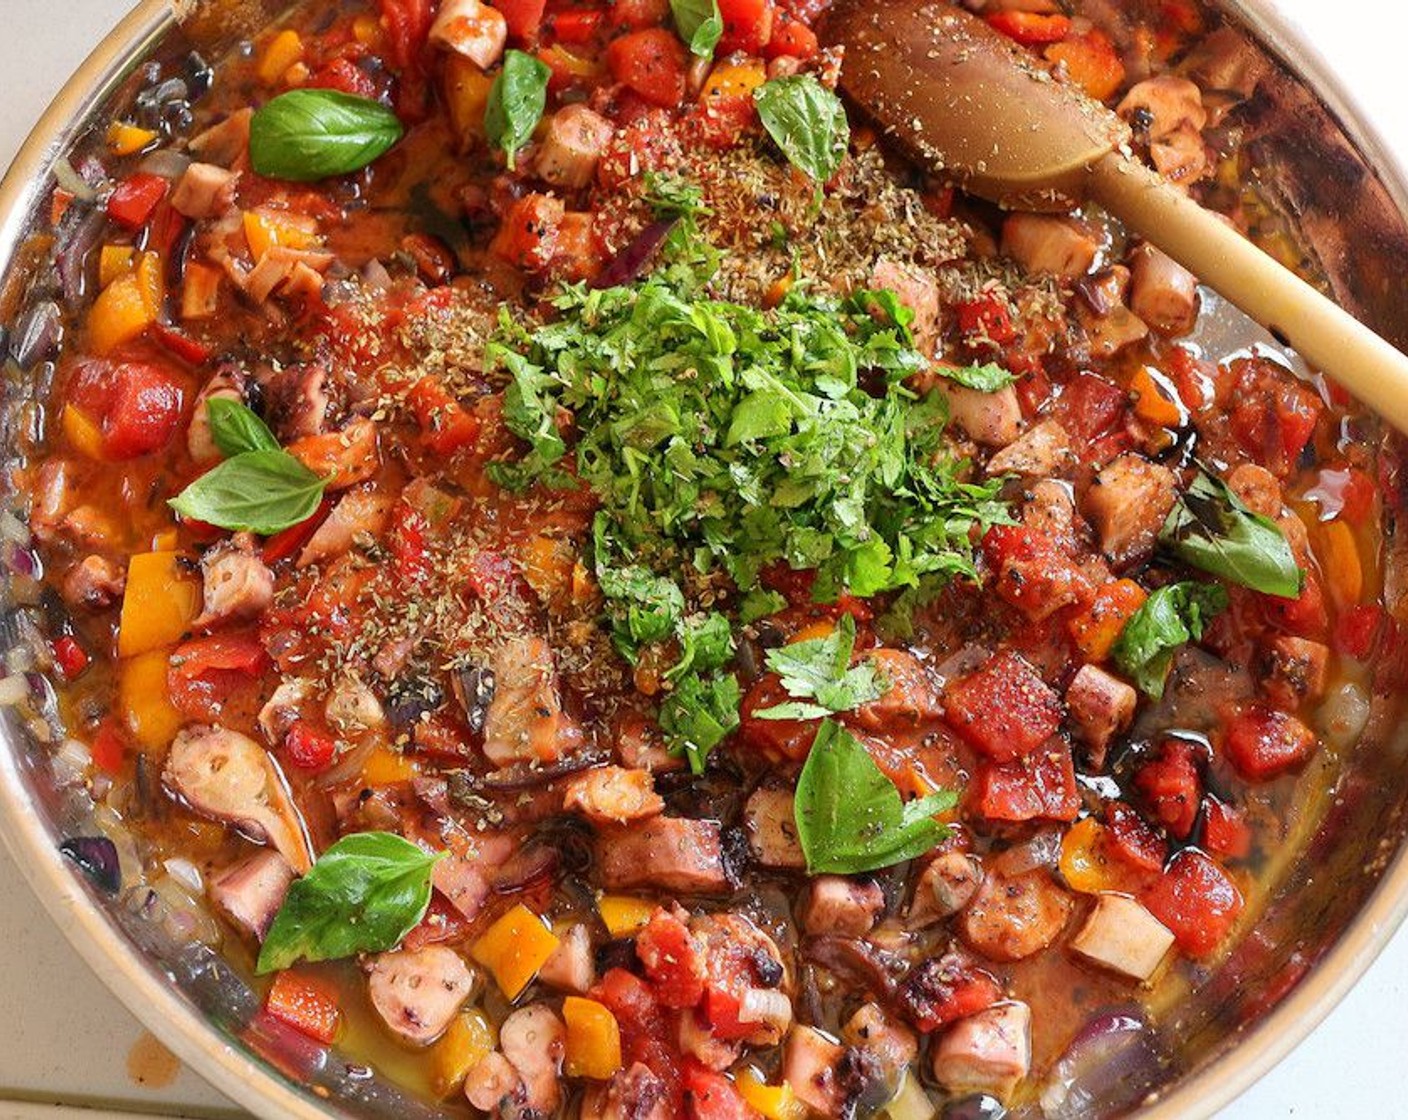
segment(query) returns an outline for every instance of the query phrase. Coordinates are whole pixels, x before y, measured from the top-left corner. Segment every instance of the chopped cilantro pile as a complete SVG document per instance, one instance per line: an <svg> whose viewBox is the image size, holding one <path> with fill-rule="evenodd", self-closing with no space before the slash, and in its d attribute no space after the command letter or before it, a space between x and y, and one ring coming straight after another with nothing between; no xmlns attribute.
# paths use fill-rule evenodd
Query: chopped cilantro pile
<svg viewBox="0 0 1408 1120"><path fill-rule="evenodd" d="M733 655L732 622L719 603L732 602L731 616L747 622L783 605L760 586L760 572L776 561L816 573L814 596L829 601L842 592L864 597L974 574L970 531L1007 518L996 481L964 482L965 463L952 457L942 439L947 410L941 395L919 396L903 382L925 364L907 327L912 316L890 292L860 292L843 301L808 296L798 284L780 308L765 311L711 299L706 293L709 255L675 238L678 262L635 285L595 290L573 286L553 301L560 318L530 331L505 318L487 356L511 378L505 394L505 422L530 448L517 462L496 464L495 479L508 487L590 485L601 501L594 532L594 561L618 651L633 662L650 643L675 641L681 656L667 676L675 688L662 709L661 724L696 765L737 723L738 686L720 673ZM738 597L718 597L718 574L725 572ZM558 420L563 408L573 416L569 437Z"/></svg>

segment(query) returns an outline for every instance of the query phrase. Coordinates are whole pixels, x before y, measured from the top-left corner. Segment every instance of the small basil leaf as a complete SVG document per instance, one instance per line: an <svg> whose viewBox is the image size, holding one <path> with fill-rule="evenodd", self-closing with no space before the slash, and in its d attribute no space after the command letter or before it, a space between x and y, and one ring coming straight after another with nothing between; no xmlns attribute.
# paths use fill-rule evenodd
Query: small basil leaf
<svg viewBox="0 0 1408 1120"><path fill-rule="evenodd" d="M672 752L687 757L693 773L702 773L709 753L738 726L741 693L736 676L730 674L705 678L692 672L679 680L661 705L659 721L670 742Z"/></svg>
<svg viewBox="0 0 1408 1120"><path fill-rule="evenodd" d="M681 38L689 47L692 53L702 58L708 58L712 56L723 31L723 23L717 0L670 0L670 6L676 28Z"/></svg>
<svg viewBox="0 0 1408 1120"><path fill-rule="evenodd" d="M945 790L905 805L893 783L880 771L863 745L838 724L826 719L820 726L798 782L794 803L794 817L809 874L830 873L851 874L880 869L922 855L944 839L948 831L931 817L956 805L957 794Z"/></svg>
<svg viewBox="0 0 1408 1120"><path fill-rule="evenodd" d="M443 855L428 853L398 836L383 831L351 834L329 847L306 875L292 883L259 953L257 972L261 974L285 968L303 959L310 962L346 958L361 952L380 952L394 948L423 918L430 902L432 869Z"/></svg>
<svg viewBox="0 0 1408 1120"><path fill-rule="evenodd" d="M1175 654L1185 643L1201 639L1210 620L1226 608L1229 599L1226 589L1219 585L1183 582L1155 590L1126 623L1111 652L1115 663L1145 693L1157 700L1162 697L1168 672Z"/></svg>
<svg viewBox="0 0 1408 1120"><path fill-rule="evenodd" d="M1286 598L1298 598L1303 588L1304 576L1281 529L1271 519L1251 511L1222 480L1201 470L1169 515L1161 531L1160 542L1175 556L1193 567L1257 591Z"/></svg>
<svg viewBox="0 0 1408 1120"><path fill-rule="evenodd" d="M935 372L947 379L967 388L984 393L995 393L1013 383L1015 379L1013 375L994 363L987 363L980 366L969 366L961 367L938 364L933 367Z"/></svg>
<svg viewBox="0 0 1408 1120"><path fill-rule="evenodd" d="M243 403L226 398L213 396L205 401L206 413L213 440L222 454L228 458L250 451L276 451L280 449L279 443L263 420Z"/></svg>
<svg viewBox="0 0 1408 1120"><path fill-rule="evenodd" d="M489 143L504 152L509 170L515 169L516 154L530 139L544 112L551 69L548 65L535 57L519 50L510 50L505 53L502 69L491 86L483 120Z"/></svg>
<svg viewBox="0 0 1408 1120"><path fill-rule="evenodd" d="M367 166L396 143L403 135L403 127L393 111L375 100L326 89L297 89L275 97L256 112L251 119L249 144L251 164L258 174L269 177L304 182L350 173Z"/></svg>
<svg viewBox="0 0 1408 1120"><path fill-rule="evenodd" d="M244 452L222 462L195 480L168 504L183 516L235 531L249 531L268 536L303 521L315 513L327 482L282 449Z"/></svg>
<svg viewBox="0 0 1408 1120"><path fill-rule="evenodd" d="M790 161L820 185L828 181L839 168L849 145L849 127L844 107L835 93L825 88L810 74L767 80L754 94L760 118L769 134Z"/></svg>

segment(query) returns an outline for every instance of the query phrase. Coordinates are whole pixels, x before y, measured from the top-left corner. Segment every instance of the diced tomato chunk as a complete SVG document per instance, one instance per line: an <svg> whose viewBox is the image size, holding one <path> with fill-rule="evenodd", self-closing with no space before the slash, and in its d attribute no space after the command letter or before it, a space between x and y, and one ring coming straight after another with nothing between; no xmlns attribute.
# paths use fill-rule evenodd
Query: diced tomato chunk
<svg viewBox="0 0 1408 1120"><path fill-rule="evenodd" d="M1167 859L1167 843L1144 820L1137 811L1124 802L1111 802L1106 811L1106 824L1107 852L1129 867L1146 872L1159 872Z"/></svg>
<svg viewBox="0 0 1408 1120"><path fill-rule="evenodd" d="M517 201L509 208L490 246L492 253L525 270L537 271L547 267L555 256L558 231L566 209L561 200L546 194L530 193Z"/></svg>
<svg viewBox="0 0 1408 1120"><path fill-rule="evenodd" d="M1246 707L1231 719L1225 730L1221 749L1241 775L1251 780L1267 780L1300 765L1313 754L1319 744L1314 732L1296 717L1261 704L1253 704Z"/></svg>
<svg viewBox="0 0 1408 1120"><path fill-rule="evenodd" d="M1213 855L1229 859L1242 859L1251 853L1252 834L1243 812L1210 795L1205 801L1202 846Z"/></svg>
<svg viewBox="0 0 1408 1120"><path fill-rule="evenodd" d="M1242 894L1221 867L1200 850L1188 848L1176 855L1163 875L1142 893L1143 904L1174 934L1181 949L1194 956L1204 956L1216 950L1230 932L1244 905Z"/></svg>
<svg viewBox="0 0 1408 1120"><path fill-rule="evenodd" d="M66 681L71 681L82 675L90 663L90 657L79 641L71 635L62 635L52 641L52 650L55 666Z"/></svg>
<svg viewBox="0 0 1408 1120"><path fill-rule="evenodd" d="M717 55L722 56L735 52L741 52L754 55L760 54L771 38L776 11L773 0L719 0L718 6L724 25L723 33L717 48Z"/></svg>
<svg viewBox="0 0 1408 1120"><path fill-rule="evenodd" d="M1067 554L1047 535L1020 525L999 525L990 529L983 539L983 552L997 573L995 589L999 596L1034 620L1039 620L1086 597L1089 589L1088 583Z"/></svg>
<svg viewBox="0 0 1408 1120"><path fill-rule="evenodd" d="M810 59L816 55L819 49L819 41L817 35L803 23L794 19L782 18L776 22L770 39L766 45L764 53L769 59L784 56L804 61Z"/></svg>
<svg viewBox="0 0 1408 1120"><path fill-rule="evenodd" d="M1325 635L1329 625L1329 619L1320 580L1313 571L1306 571L1301 594L1293 599L1263 594L1259 596L1264 615L1269 623L1296 636L1319 639Z"/></svg>
<svg viewBox="0 0 1408 1120"><path fill-rule="evenodd" d="M1375 604L1360 604L1349 607L1337 617L1333 630L1332 643L1337 651L1359 660L1366 660L1372 652L1382 623L1384 613L1382 608Z"/></svg>
<svg viewBox="0 0 1408 1120"><path fill-rule="evenodd" d="M306 88L327 89L367 98L375 98L377 91L376 81L370 75L349 58L339 56L320 67L312 73L305 84Z"/></svg>
<svg viewBox="0 0 1408 1120"><path fill-rule="evenodd" d="M433 0L379 0L382 27L385 34L387 60L395 69L414 72L420 69L429 33L435 14Z"/></svg>
<svg viewBox="0 0 1408 1120"><path fill-rule="evenodd" d="M582 8L558 12L550 17L550 26L553 36L557 41L575 45L579 45L592 42L600 32L605 14L601 8Z"/></svg>
<svg viewBox="0 0 1408 1120"><path fill-rule="evenodd" d="M1310 439L1323 408L1321 400L1310 388L1297 382L1288 373L1271 363L1260 359L1246 359L1233 365L1234 380L1228 406L1231 431L1246 452L1281 478L1287 477L1297 466L1302 452Z"/></svg>
<svg viewBox="0 0 1408 1120"><path fill-rule="evenodd" d="M984 17L992 27L1022 45L1029 47L1054 43L1066 37L1071 28L1071 20L1060 12L1050 14L1007 10L994 12Z"/></svg>
<svg viewBox="0 0 1408 1120"><path fill-rule="evenodd" d="M776 674L769 673L762 677L749 689L740 706L740 737L743 742L755 748L792 761L799 761L805 758L810 750L819 726L818 720L766 719L757 716L756 712L793 701Z"/></svg>
<svg viewBox="0 0 1408 1120"><path fill-rule="evenodd" d="M673 31L657 27L628 33L612 41L606 49L605 60L613 77L634 91L651 104L666 108L674 108L680 104L685 95L688 51Z"/></svg>
<svg viewBox="0 0 1408 1120"><path fill-rule="evenodd" d="M994 295L986 295L975 299L958 303L954 309L959 329L971 345L993 344L1000 347L1015 341L1016 333L1007 306Z"/></svg>
<svg viewBox="0 0 1408 1120"><path fill-rule="evenodd" d="M1072 821L1077 817L1081 803L1070 747L1059 739L1051 739L1045 746L1023 758L1004 763L985 761L980 764L972 786L975 809L990 821L1019 822L1035 820Z"/></svg>
<svg viewBox="0 0 1408 1120"><path fill-rule="evenodd" d="M105 721L98 729L90 746L91 757L98 770L111 776L115 776L121 773L126 757L126 744L112 721Z"/></svg>
<svg viewBox="0 0 1408 1120"><path fill-rule="evenodd" d="M1156 755L1142 765L1135 776L1135 785L1147 800L1155 818L1167 828L1172 835L1180 839L1187 838L1193 829L1201 800L1202 788L1198 758L1193 745L1185 740L1172 738L1164 741Z"/></svg>
<svg viewBox="0 0 1408 1120"><path fill-rule="evenodd" d="M332 987L310 976L298 972L284 971L277 975L267 997L266 1008L269 1013L289 1026L322 1043L329 1044L336 1039L341 1018L341 1013Z"/></svg>
<svg viewBox="0 0 1408 1120"><path fill-rule="evenodd" d="M706 968L701 949L688 927L676 914L662 909L657 911L636 937L636 953L663 1006L678 1009L694 1008L704 996Z"/></svg>
<svg viewBox="0 0 1408 1120"><path fill-rule="evenodd" d="M683 1076L687 1117L691 1120L757 1120L761 1115L745 1101L731 1080L691 1058L686 1060Z"/></svg>
<svg viewBox="0 0 1408 1120"><path fill-rule="evenodd" d="M185 395L184 383L177 375L152 362L124 361L91 361L80 367L71 389L71 397L75 405L98 420L102 434L102 451L105 458L121 460L140 457L162 449L174 434L182 418Z"/></svg>
<svg viewBox="0 0 1408 1120"><path fill-rule="evenodd" d="M510 39L519 44L531 44L537 40L543 20L546 7L546 0L495 0L492 6L498 10L504 17Z"/></svg>
<svg viewBox="0 0 1408 1120"><path fill-rule="evenodd" d="M209 347L182 331L162 322L156 322L151 325L152 335L163 348L181 360L195 366L201 365L210 359L212 353Z"/></svg>
<svg viewBox="0 0 1408 1120"><path fill-rule="evenodd" d="M407 398L421 428L422 440L430 451L437 455L449 455L476 444L480 427L478 419L463 408L435 377L429 375L420 379L410 390Z"/></svg>
<svg viewBox="0 0 1408 1120"><path fill-rule="evenodd" d="M325 498L313 515L303 521L267 538L262 549L262 559L267 566L298 554L329 514L333 504L332 500Z"/></svg>
<svg viewBox="0 0 1408 1120"><path fill-rule="evenodd" d="M330 765L337 753L337 741L333 736L301 721L294 724L286 734L283 745L284 756L290 764L301 770L320 771Z"/></svg>
<svg viewBox="0 0 1408 1120"><path fill-rule="evenodd" d="M106 204L107 217L121 227L130 231L135 231L143 227L150 219L169 189L169 181L161 176L144 172L137 172L126 179L113 189Z"/></svg>
<svg viewBox="0 0 1408 1120"><path fill-rule="evenodd" d="M172 704L190 719L209 720L217 717L232 695L253 685L270 663L265 648L256 635L249 631L219 633L190 640L176 647L171 656L167 676L167 684Z"/></svg>
<svg viewBox="0 0 1408 1120"><path fill-rule="evenodd" d="M969 744L995 762L1004 763L1031 753L1053 736L1058 730L1062 716L1062 706L1056 695L1021 657L1005 651L998 654L977 670L952 682L945 691L944 702L947 720Z"/></svg>
<svg viewBox="0 0 1408 1120"><path fill-rule="evenodd" d="M612 29L633 31L662 26L670 17L670 6L668 0L613 0L607 11L607 17Z"/></svg>
<svg viewBox="0 0 1408 1120"><path fill-rule="evenodd" d="M1111 430L1124 416L1129 406L1129 396L1127 392L1110 381L1089 372L1080 372L1065 385L1053 411L1055 417L1075 440L1084 444L1090 444Z"/></svg>
<svg viewBox="0 0 1408 1120"><path fill-rule="evenodd" d="M681 1063L670 1022L664 1009L646 981L624 969L612 968L604 974L589 994L612 1012L620 1028L624 1065L641 1062L666 1084L668 1115L679 1115L682 1108Z"/></svg>

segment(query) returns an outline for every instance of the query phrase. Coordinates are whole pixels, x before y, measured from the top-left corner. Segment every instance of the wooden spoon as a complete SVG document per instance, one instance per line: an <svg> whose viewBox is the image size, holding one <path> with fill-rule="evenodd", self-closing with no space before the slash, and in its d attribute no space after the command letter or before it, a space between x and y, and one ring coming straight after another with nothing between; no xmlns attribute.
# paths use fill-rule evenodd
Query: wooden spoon
<svg viewBox="0 0 1408 1120"><path fill-rule="evenodd" d="M1322 370L1403 432L1408 433L1408 358L1222 221L1142 164L1129 150L1130 130L1115 114L1070 82L1054 77L1029 54L973 14L934 0L838 0L822 28L825 41L845 47L839 86L916 163L939 172L972 193L1012 209L1067 210L1091 198L1299 352L1310 365Z"/></svg>

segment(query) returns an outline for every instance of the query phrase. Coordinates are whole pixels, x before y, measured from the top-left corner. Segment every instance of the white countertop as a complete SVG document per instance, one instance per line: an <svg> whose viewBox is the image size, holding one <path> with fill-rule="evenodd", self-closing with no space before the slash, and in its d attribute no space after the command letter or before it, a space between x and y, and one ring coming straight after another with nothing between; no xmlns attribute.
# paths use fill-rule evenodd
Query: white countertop
<svg viewBox="0 0 1408 1120"><path fill-rule="evenodd" d="M134 1019L113 1000L48 922L4 854L0 855L0 998L0 1096L209 1117L231 1107L188 1071L161 1089L136 1084L127 1073L128 1055L142 1033ZM1408 932L1401 932L1353 992L1295 1052L1224 1114L1224 1120L1269 1120L1276 1117L1408 1117ZM126 0L0 0L5 30L0 42L0 68L6 98L0 108L0 167L5 167L27 130L68 75L128 6ZM1281 8L1295 16L1366 108L1393 149L1408 157L1408 106L1402 94L1403 46L1408 14L1383 0L1282 0ZM0 1120L49 1114L0 1101Z"/></svg>

